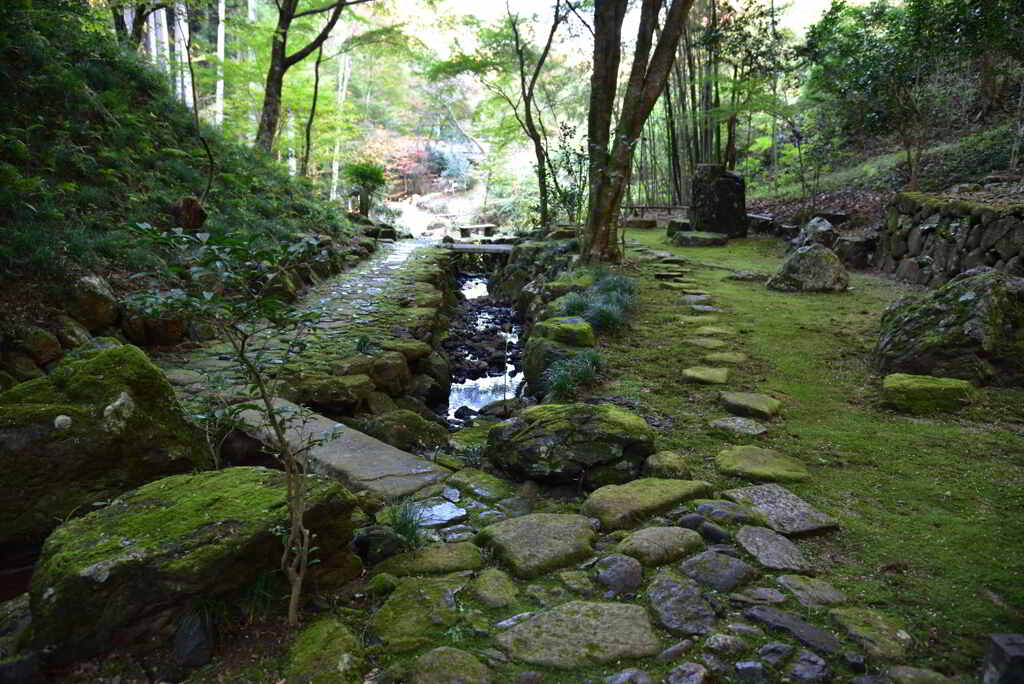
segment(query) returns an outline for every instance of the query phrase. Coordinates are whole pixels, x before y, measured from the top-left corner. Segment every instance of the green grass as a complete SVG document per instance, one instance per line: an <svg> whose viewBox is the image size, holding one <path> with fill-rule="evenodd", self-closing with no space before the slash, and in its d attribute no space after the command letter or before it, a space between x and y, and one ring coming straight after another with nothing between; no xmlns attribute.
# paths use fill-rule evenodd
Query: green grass
<svg viewBox="0 0 1024 684"><path fill-rule="evenodd" d="M792 489L842 522L840 532L804 542L832 581L861 605L868 605L904 619L915 640L913 663L959 673L974 671L980 660L989 632L1021 632L1024 581L1024 390L985 388L978 404L956 415L928 419L904 418L878 406L878 378L871 372L870 357L881 311L906 288L868 275L853 275L852 291L842 295L783 294L768 290L761 284L724 280L727 270L695 269L691 277L712 293L721 309L717 323L740 331L731 346L750 355L750 361L734 370L729 389L765 391L783 400L783 418L774 424L765 444L803 461L812 471L813 479ZM699 364L704 351L687 345L679 302L652 279L636 278L638 305L628 333L600 342L608 376L617 379L599 390L628 396L674 416L677 421L658 446L692 454L697 478L708 479L723 489L742 482L719 476L708 462L725 444L707 433L706 421L726 414L717 406L717 390L679 384L682 368ZM629 238L711 265L770 272L778 266L780 253L771 240L736 240L727 248L687 249L668 246L659 233L634 231Z"/></svg>

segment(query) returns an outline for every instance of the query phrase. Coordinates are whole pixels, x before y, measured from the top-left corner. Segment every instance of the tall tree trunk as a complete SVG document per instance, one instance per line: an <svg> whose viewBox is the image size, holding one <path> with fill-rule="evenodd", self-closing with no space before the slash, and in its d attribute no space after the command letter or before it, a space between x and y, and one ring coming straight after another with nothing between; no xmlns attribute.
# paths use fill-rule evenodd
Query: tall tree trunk
<svg viewBox="0 0 1024 684"><path fill-rule="evenodd" d="M595 7L594 71L592 78L588 128L592 158L589 209L586 232L587 242L584 258L590 261L620 261L622 256L617 233L617 217L624 190L628 185L633 153L640 134L666 84L685 21L693 0L671 0L664 28L652 52L652 38L664 0L643 0L634 57L610 154L608 148L612 105L617 85L622 23L628 0L598 0Z"/></svg>
<svg viewBox="0 0 1024 684"><path fill-rule="evenodd" d="M348 91L348 85L351 74L352 61L350 55L343 55L339 62L339 71L336 95L336 107L339 117L343 115L343 110ZM337 199L340 175L340 164L341 138L339 134L335 139L332 157L332 171L330 193L330 197L332 201Z"/></svg>
<svg viewBox="0 0 1024 684"><path fill-rule="evenodd" d="M323 56L323 47L322 44L318 50L317 57L314 66L314 86L312 100L309 115L306 123L305 132L304 149L300 169L300 175L307 178L309 174L309 161L311 150L311 140L312 130L316 112L318 98L320 78L320 67Z"/></svg>
<svg viewBox="0 0 1024 684"><path fill-rule="evenodd" d="M190 44L190 30L186 6L182 3L177 3L174 8L175 42L175 52L178 62L178 86L182 101L189 109L195 109L195 104L193 97L194 92L188 56L187 52Z"/></svg>
<svg viewBox="0 0 1024 684"><path fill-rule="evenodd" d="M673 103L671 91L671 83L666 88L664 98L668 151L668 155L670 166L671 190L671 205L682 205L682 192L681 167Z"/></svg>
<svg viewBox="0 0 1024 684"><path fill-rule="evenodd" d="M224 74L224 64L226 57L225 45L226 41L226 5L225 0L218 0L218 16L216 52L218 61L217 68L217 78L215 92L215 100L214 121L217 126L222 126L224 121L224 99L225 91Z"/></svg>

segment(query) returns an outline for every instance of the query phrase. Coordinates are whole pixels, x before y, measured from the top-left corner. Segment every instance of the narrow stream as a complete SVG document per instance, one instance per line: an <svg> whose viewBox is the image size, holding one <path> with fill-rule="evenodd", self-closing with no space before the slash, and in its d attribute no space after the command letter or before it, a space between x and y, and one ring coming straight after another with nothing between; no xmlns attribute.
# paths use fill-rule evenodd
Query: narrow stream
<svg viewBox="0 0 1024 684"><path fill-rule="evenodd" d="M450 355L453 368L453 381L449 397L447 416L450 421L457 421L456 411L465 406L476 411L495 401L514 398L523 378L520 347L521 325L514 321L514 308L494 303L490 300L487 275L464 274L459 276L460 292L465 299L461 304L453 326L453 336L444 344Z"/></svg>

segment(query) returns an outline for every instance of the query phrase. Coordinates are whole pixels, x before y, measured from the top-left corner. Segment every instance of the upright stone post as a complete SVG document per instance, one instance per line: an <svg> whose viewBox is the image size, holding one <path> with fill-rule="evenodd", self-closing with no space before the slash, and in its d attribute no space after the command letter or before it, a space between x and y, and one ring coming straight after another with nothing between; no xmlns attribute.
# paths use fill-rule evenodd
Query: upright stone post
<svg viewBox="0 0 1024 684"><path fill-rule="evenodd" d="M714 164L698 164L692 182L692 194L691 223L695 231L722 233L731 238L738 237L746 237L748 233L748 221L745 200L745 182L742 176L733 172L726 171L722 165Z"/></svg>

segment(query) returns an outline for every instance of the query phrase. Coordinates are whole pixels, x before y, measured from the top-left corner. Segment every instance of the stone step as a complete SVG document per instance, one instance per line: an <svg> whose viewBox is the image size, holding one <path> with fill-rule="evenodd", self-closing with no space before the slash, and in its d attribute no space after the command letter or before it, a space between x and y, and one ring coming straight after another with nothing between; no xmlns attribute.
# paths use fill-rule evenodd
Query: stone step
<svg viewBox="0 0 1024 684"><path fill-rule="evenodd" d="M730 371L728 368L709 367L692 367L683 370L683 376L685 380L705 384L727 384Z"/></svg>
<svg viewBox="0 0 1024 684"><path fill-rule="evenodd" d="M275 410L286 420L285 437L294 450L313 443L307 454L310 472L339 480L355 491L366 491L388 498L403 497L447 478L451 471L391 446L358 431L341 425L319 414L304 411L294 403L276 398L273 402ZM269 447L274 443L271 427L262 411L247 409L240 413L241 428L245 433Z"/></svg>

